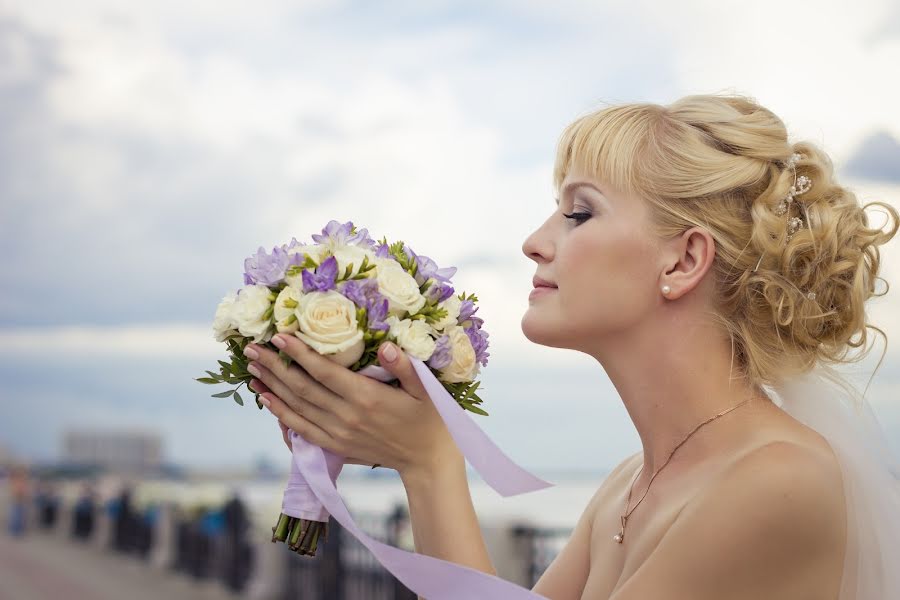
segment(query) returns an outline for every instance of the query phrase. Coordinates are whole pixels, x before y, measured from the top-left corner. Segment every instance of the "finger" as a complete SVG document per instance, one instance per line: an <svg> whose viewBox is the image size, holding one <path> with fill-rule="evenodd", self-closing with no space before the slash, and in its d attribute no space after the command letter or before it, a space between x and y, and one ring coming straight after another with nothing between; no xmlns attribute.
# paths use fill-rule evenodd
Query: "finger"
<svg viewBox="0 0 900 600"><path fill-rule="evenodd" d="M285 443L289 450L293 451L293 447L289 437L290 430L281 420L277 420Z"/></svg>
<svg viewBox="0 0 900 600"><path fill-rule="evenodd" d="M300 397L297 392L312 395L325 393L332 397L331 391L314 389L312 381L309 387L298 385L296 381L293 387L288 386L265 367L256 362L252 362L247 366L252 366L259 373L258 377L267 385L272 394L287 404L291 410L313 422L321 428L327 431L333 431L342 425L338 415L332 410L336 403L332 398L327 401L319 400L319 403L325 405L324 409L307 397ZM305 379L311 379L304 375Z"/></svg>
<svg viewBox="0 0 900 600"><path fill-rule="evenodd" d="M294 412L278 397L270 393L259 396L266 408L289 428L299 434L306 440L313 444L329 450L336 454L342 454L337 441L325 431L312 422Z"/></svg>
<svg viewBox="0 0 900 600"><path fill-rule="evenodd" d="M276 334L271 340L273 344L289 356L314 379L340 397L349 398L359 391L359 385L367 385L366 381L372 383L369 379L362 376L365 381L361 382L359 377L346 368L321 355L294 335Z"/></svg>
<svg viewBox="0 0 900 600"><path fill-rule="evenodd" d="M421 400L427 400L429 397L409 356L396 345L389 342L384 342L378 348L379 363L399 380L404 390L409 394Z"/></svg>
<svg viewBox="0 0 900 600"><path fill-rule="evenodd" d="M258 379L253 378L248 385L253 392L260 394L271 391L263 382Z"/></svg>
<svg viewBox="0 0 900 600"><path fill-rule="evenodd" d="M292 402L294 398L302 398L328 411L335 412L342 399L307 373L296 362L286 365L278 354L267 348L254 345L247 345L258 354L258 359L248 364L248 370L252 365L258 369L261 365L269 370L278 381L263 379L274 393L298 411L299 407ZM290 390L290 394L285 394L285 388Z"/></svg>

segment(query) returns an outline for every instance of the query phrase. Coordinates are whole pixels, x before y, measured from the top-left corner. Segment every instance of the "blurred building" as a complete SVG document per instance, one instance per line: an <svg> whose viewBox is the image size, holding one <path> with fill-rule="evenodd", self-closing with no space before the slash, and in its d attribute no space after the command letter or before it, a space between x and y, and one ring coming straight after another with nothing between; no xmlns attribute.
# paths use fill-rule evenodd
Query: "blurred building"
<svg viewBox="0 0 900 600"><path fill-rule="evenodd" d="M83 467L97 467L114 471L135 472L158 471L162 465L162 442L159 434L149 431L112 430L107 431L85 430L71 430L64 433L62 460L71 465Z"/></svg>

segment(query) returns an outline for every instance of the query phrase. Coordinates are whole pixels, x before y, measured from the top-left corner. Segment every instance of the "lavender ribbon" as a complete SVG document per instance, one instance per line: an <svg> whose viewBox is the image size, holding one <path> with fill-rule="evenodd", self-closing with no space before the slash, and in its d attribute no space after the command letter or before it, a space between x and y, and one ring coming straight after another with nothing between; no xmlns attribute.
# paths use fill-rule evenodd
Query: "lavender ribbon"
<svg viewBox="0 0 900 600"><path fill-rule="evenodd" d="M343 458L307 441L291 429L290 434L293 454L292 469L283 502L283 513L290 516L326 522L330 514L372 553L380 563L413 592L429 600L457 600L461 598L476 600L537 600L546 598L516 584L478 570L441 559L396 548L371 538L357 526L336 489L336 480L343 465ZM449 394L425 364L415 357L409 357L428 394L463 454L488 485L505 497L546 488L553 485L529 473L506 456ZM359 372L380 380L386 380L388 371L378 368Z"/></svg>

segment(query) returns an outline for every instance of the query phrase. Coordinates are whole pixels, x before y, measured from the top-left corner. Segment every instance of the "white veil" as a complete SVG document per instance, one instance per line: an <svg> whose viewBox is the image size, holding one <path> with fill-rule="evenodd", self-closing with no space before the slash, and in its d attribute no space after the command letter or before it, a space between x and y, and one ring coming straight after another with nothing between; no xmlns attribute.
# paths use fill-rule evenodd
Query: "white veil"
<svg viewBox="0 0 900 600"><path fill-rule="evenodd" d="M834 369L820 365L808 373L794 377L773 388L778 397L772 400L798 420L820 433L830 444L841 465L847 508L847 546L839 600L877 600L900 599L900 461L892 454L881 426L865 397Z"/></svg>

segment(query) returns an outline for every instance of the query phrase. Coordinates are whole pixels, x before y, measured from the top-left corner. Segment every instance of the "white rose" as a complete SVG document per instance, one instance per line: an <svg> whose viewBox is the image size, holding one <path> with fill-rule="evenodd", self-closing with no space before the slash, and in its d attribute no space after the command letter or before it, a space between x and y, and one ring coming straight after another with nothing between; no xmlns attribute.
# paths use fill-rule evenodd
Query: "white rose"
<svg viewBox="0 0 900 600"><path fill-rule="evenodd" d="M252 337L254 343L264 342L271 338L272 330L271 308L275 295L268 287L262 284L245 285L241 290L232 308L232 316L235 320L239 332L246 337Z"/></svg>
<svg viewBox="0 0 900 600"><path fill-rule="evenodd" d="M399 346L409 354L423 361L428 360L434 352L436 342L434 338L435 332L433 328L423 320L418 319L414 320L410 319L399 320L394 316L390 316L385 321L390 327L390 334L395 337Z"/></svg>
<svg viewBox="0 0 900 600"><path fill-rule="evenodd" d="M455 293L438 305L439 308L443 308L447 310L447 315L434 323L432 325L436 331L442 331L448 327L457 324L458 317L460 313L461 304L462 302Z"/></svg>
<svg viewBox="0 0 900 600"><path fill-rule="evenodd" d="M300 328L294 334L319 353L345 367L349 367L362 356L364 349L363 332L359 329L356 317L356 305L337 291L331 290L323 292L312 292L301 296L295 312Z"/></svg>
<svg viewBox="0 0 900 600"><path fill-rule="evenodd" d="M374 264L376 258L374 252L359 246L353 245L340 245L335 248L333 253L338 265L338 276L341 277L351 263L353 267L351 272L351 276L359 273L359 269L364 259L368 258L369 265Z"/></svg>
<svg viewBox="0 0 900 600"><path fill-rule="evenodd" d="M276 330L281 333L293 333L299 329L299 325L295 311L303 294L302 290L292 286L286 286L279 294L274 304L274 317Z"/></svg>
<svg viewBox="0 0 900 600"><path fill-rule="evenodd" d="M230 335L236 332L237 328L237 323L234 318L233 313L233 307L237 297L236 292L230 292L224 296L217 307L215 316L212 327L216 341L223 342Z"/></svg>
<svg viewBox="0 0 900 600"><path fill-rule="evenodd" d="M407 311L411 314L415 314L424 306L426 299L419 291L419 286L413 277L407 273L394 259L377 259L376 277L379 291L389 302L388 312L393 315L400 316Z"/></svg>
<svg viewBox="0 0 900 600"><path fill-rule="evenodd" d="M302 246L295 246L287 250L288 255L299 254L307 256L320 265L325 254L327 249L323 246L319 245L306 245ZM302 290L303 286L302 277L302 273L298 271L295 275L285 275L285 281L288 285Z"/></svg>
<svg viewBox="0 0 900 600"><path fill-rule="evenodd" d="M452 357L450 364L439 371L441 374L440 379L448 383L465 382L473 381L479 372L479 364L476 360L476 354L467 335L462 326L452 326L443 333L449 335Z"/></svg>

